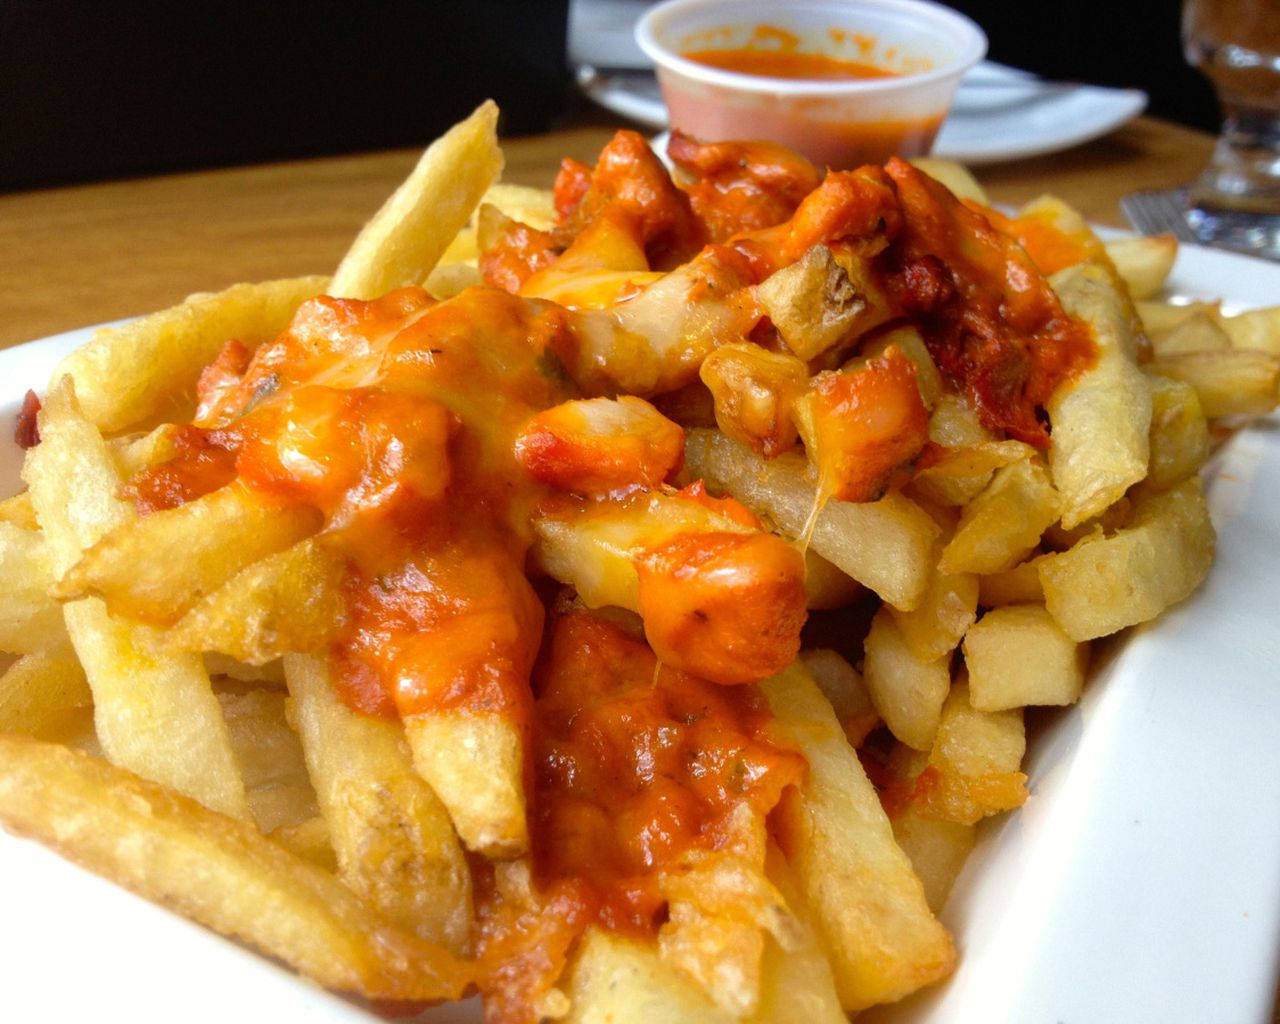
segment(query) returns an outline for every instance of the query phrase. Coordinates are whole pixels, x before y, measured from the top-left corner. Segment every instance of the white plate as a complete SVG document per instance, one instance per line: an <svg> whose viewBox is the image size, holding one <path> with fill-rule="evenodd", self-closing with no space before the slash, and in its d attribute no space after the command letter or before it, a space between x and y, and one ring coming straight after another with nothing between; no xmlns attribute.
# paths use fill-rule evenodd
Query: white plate
<svg viewBox="0 0 1280 1024"><path fill-rule="evenodd" d="M1104 135L1141 113L1147 102L1146 94L1138 90L1041 81L1030 73L984 60L962 78L953 107L934 144L932 154L974 165L1020 159L1063 150ZM630 70L595 74L579 73L579 83L585 92L604 107L655 129L667 128L667 114L652 73Z"/></svg>
<svg viewBox="0 0 1280 1024"><path fill-rule="evenodd" d="M1270 1019L1280 928L1280 635L1274 610L1280 588L1280 434L1274 419L1237 435L1216 457L1209 473L1211 506L1220 537L1217 561L1205 588L1156 623L1124 639L1074 708L1031 717L1035 724L1028 762L1032 795L1024 808L1000 820L981 837L943 916L956 933L962 959L955 978L908 1004L867 1015L860 1020L944 1024L960 1022L1264 1022ZM71 866L39 846L0 833L0 1005L7 1020L95 1020L125 1007L132 1021L281 1020L368 1021L367 1014L252 954ZM1236 308L1280 302L1280 267L1229 254L1184 246L1171 281L1171 292L1189 297L1223 297ZM28 386L42 387L58 357L88 337L78 330L0 353L0 494L16 489L20 453L8 440L20 398ZM475 1004L433 1013L432 1020L476 1020Z"/></svg>

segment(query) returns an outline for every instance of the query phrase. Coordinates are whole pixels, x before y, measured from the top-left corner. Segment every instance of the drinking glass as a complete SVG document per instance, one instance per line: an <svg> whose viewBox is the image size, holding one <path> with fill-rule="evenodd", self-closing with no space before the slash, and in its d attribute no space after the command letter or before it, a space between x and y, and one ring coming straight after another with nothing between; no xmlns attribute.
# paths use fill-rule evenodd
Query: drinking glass
<svg viewBox="0 0 1280 1024"><path fill-rule="evenodd" d="M1182 12L1182 36L1186 58L1212 81L1222 109L1223 125L1210 165L1190 190L1188 222L1203 241L1280 259L1280 0L1185 0Z"/></svg>

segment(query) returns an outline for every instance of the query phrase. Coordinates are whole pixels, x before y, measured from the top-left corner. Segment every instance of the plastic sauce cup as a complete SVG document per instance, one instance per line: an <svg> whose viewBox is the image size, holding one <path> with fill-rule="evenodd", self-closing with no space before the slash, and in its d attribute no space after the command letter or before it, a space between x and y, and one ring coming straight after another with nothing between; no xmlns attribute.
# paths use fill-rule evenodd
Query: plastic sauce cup
<svg viewBox="0 0 1280 1024"><path fill-rule="evenodd" d="M987 40L981 29L964 15L926 0L794 0L786 4L756 0L669 0L649 10L636 25L636 43L654 62L672 127L703 141L765 139L785 144L822 166L844 169L887 160L891 156L926 155L948 111L961 76L985 55ZM873 67L885 75L863 78L810 78L776 77L725 69L690 59L685 55L711 50L744 50L819 56Z"/></svg>

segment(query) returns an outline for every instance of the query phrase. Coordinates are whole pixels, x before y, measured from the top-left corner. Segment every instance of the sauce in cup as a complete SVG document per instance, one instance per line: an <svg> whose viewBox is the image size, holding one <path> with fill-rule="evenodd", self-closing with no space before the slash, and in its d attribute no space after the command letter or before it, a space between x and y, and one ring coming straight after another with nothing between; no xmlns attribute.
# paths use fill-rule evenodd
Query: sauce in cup
<svg viewBox="0 0 1280 1024"><path fill-rule="evenodd" d="M705 142L744 137L772 140L800 151L820 166L846 168L927 153L948 111L959 77L985 54L986 37L968 18L926 0L796 0L786 5L748 0L670 0L650 10L637 25L636 41L654 61L672 126Z"/></svg>

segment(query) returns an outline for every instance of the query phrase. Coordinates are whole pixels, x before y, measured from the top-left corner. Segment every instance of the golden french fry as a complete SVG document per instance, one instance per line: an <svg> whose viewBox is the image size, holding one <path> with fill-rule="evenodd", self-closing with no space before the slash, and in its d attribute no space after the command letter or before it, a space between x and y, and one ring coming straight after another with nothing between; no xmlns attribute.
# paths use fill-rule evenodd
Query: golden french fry
<svg viewBox="0 0 1280 1024"><path fill-rule="evenodd" d="M336 296L373 299L396 287L423 283L452 240L465 225L487 189L495 183L504 163L496 138L498 108L492 101L486 101L468 118L453 127L426 149L413 171L361 231L336 270L329 291Z"/></svg>
<svg viewBox="0 0 1280 1024"><path fill-rule="evenodd" d="M52 556L40 531L0 521L0 578L6 585L0 596L0 651L17 654L34 653L66 645L67 637L60 607L48 594L53 580Z"/></svg>
<svg viewBox="0 0 1280 1024"><path fill-rule="evenodd" d="M812 678L830 704L851 745L858 745L879 721L879 716L875 709L862 676L844 657L834 650L820 648L803 651L799 657Z"/></svg>
<svg viewBox="0 0 1280 1024"><path fill-rule="evenodd" d="M92 696L82 668L72 651L65 646L23 655L0 675L0 734L15 733L45 739L50 738L71 712L92 706Z"/></svg>
<svg viewBox="0 0 1280 1024"><path fill-rule="evenodd" d="M1154 376L1150 378L1152 398L1152 418L1150 442L1150 465L1146 483L1155 488L1167 488L1196 472L1210 455L1210 441L1207 423L1196 390L1185 382Z"/></svg>
<svg viewBox="0 0 1280 1024"><path fill-rule="evenodd" d="M251 826L211 811L163 787L75 751L19 737L0 737L0 820L9 829L47 844L68 858L225 935L244 939L323 985L376 998L429 1000L459 997L470 982L471 969L444 950L397 928L368 909L336 879L258 834Z"/></svg>
<svg viewBox="0 0 1280 1024"><path fill-rule="evenodd" d="M318 815L296 825L278 827L270 833L270 839L301 858L314 864L330 874L336 874L338 870L336 856L331 846L327 824L322 816Z"/></svg>
<svg viewBox="0 0 1280 1024"><path fill-rule="evenodd" d="M922 400L926 408L932 410L944 390L943 379L918 329L911 326L901 326L877 333L873 339L860 348L860 359L873 359L883 355L890 347L895 347L914 365Z"/></svg>
<svg viewBox="0 0 1280 1024"><path fill-rule="evenodd" d="M1220 324L1220 318L1214 313L1200 311L1192 313L1167 330L1149 335L1153 352L1158 357L1169 356L1185 352L1197 352L1222 350L1231 348L1231 339Z"/></svg>
<svg viewBox="0 0 1280 1024"><path fill-rule="evenodd" d="M499 860L527 853L529 840L526 816L524 737L519 727L505 716L480 712L442 710L407 717L405 729L416 770L423 776L448 810L452 823L467 848Z"/></svg>
<svg viewBox="0 0 1280 1024"><path fill-rule="evenodd" d="M1152 236L1137 236L1109 241L1104 244L1107 255L1128 288L1131 298L1135 300L1149 299L1160 292L1173 266L1178 250L1177 240L1171 233Z"/></svg>
<svg viewBox="0 0 1280 1024"><path fill-rule="evenodd" d="M940 658L953 651L976 618L979 592L978 578L969 574L948 574L935 569L920 604L914 610L907 612L889 609L904 641L918 658L927 660Z"/></svg>
<svg viewBox="0 0 1280 1024"><path fill-rule="evenodd" d="M1218 316L1218 321L1229 337L1232 347L1243 349L1254 349L1280 356L1280 305L1246 311L1232 316Z"/></svg>
<svg viewBox="0 0 1280 1024"><path fill-rule="evenodd" d="M66 601L88 596L100 596L112 612L154 625L172 625L202 597L214 591L246 565L282 550L320 528L320 512L305 506L275 504L236 482L190 502L121 524L88 549L55 586L54 595Z"/></svg>
<svg viewBox="0 0 1280 1024"><path fill-rule="evenodd" d="M0 521L23 529L34 530L39 528L37 519L31 503L29 492L25 490L14 496L0 501Z"/></svg>
<svg viewBox="0 0 1280 1024"><path fill-rule="evenodd" d="M166 635L171 644L185 650L222 653L250 666L262 666L286 654L322 649L340 625L343 610L339 586L343 569L340 559L316 538L310 538L244 567L221 586L195 603Z"/></svg>
<svg viewBox="0 0 1280 1024"><path fill-rule="evenodd" d="M288 655L285 666L303 751L343 880L388 919L454 951L464 953L469 945L472 914L470 872L444 806L415 770L400 725L349 710L336 691L323 657Z"/></svg>
<svg viewBox="0 0 1280 1024"><path fill-rule="evenodd" d="M800 790L787 796L778 811L779 842L796 874L815 927L828 953L842 1006L849 1012L901 997L949 974L955 962L955 951L950 935L931 915L921 886L906 856L893 840L891 827L875 791L825 699L801 666L797 665L762 684L783 736L798 747L809 762L809 775Z"/></svg>
<svg viewBox="0 0 1280 1024"><path fill-rule="evenodd" d="M232 747L245 784L246 794L253 820L264 834L283 828L297 827L319 814L315 793L308 775L300 742L286 716L286 694L275 690L259 689L246 692L218 692Z"/></svg>
<svg viewBox="0 0 1280 1024"><path fill-rule="evenodd" d="M831 500L818 513L810 544L818 553L898 609L911 609L918 604L928 584L933 544L940 531L928 514L900 493L892 491L879 501L858 504ZM690 479L704 478L709 485L728 492L756 512L773 521L787 536L800 536L813 509L816 488L803 457L787 453L767 461L739 443L713 431L691 430L686 436L685 469Z"/></svg>
<svg viewBox="0 0 1280 1024"><path fill-rule="evenodd" d="M940 572L951 574L961 573L990 574L1012 568L1037 544L1045 529L1057 519L1061 506L1059 497L1042 466L1036 461L1024 460L1007 466L997 472L985 490L966 506L952 537L945 547L938 565Z"/></svg>
<svg viewBox="0 0 1280 1024"><path fill-rule="evenodd" d="M941 912L954 883L975 843L975 825L924 817L910 807L892 819L895 840L907 855L924 888L928 905L935 914Z"/></svg>
<svg viewBox="0 0 1280 1024"><path fill-rule="evenodd" d="M561 1019L566 1024L732 1024L739 1018L713 1004L695 982L661 960L653 947L638 941L593 926L581 940L565 986L569 999L569 1010Z"/></svg>
<svg viewBox="0 0 1280 1024"><path fill-rule="evenodd" d="M977 711L1001 711L1029 705L1066 705L1076 702L1082 690L1089 652L1087 644L1078 644L1067 637L1043 606L1027 604L992 609L970 628L964 639L963 650L969 678L970 704Z"/></svg>
<svg viewBox="0 0 1280 1024"><path fill-rule="evenodd" d="M1053 433L1049 459L1054 484L1063 498L1062 523L1069 528L1100 513L1147 474L1151 401L1146 377L1137 366L1131 307L1103 267L1082 263L1053 276L1052 283L1068 313L1090 323L1097 348L1097 362L1073 380L1059 386L1046 405Z"/></svg>
<svg viewBox="0 0 1280 1024"><path fill-rule="evenodd" d="M167 784L215 809L247 819L249 810L222 714L199 655L172 655L154 630L112 618L99 598L86 598L63 606L66 628L93 691L97 734L108 759L143 776ZM97 429L80 412L70 380L66 378L48 393L39 421L42 442L29 452L22 470L51 552L55 574L78 560L84 549L131 515L128 508L115 494L121 484L109 452Z"/></svg>
<svg viewBox="0 0 1280 1024"><path fill-rule="evenodd" d="M1219 304L1204 302L1177 303L1147 300L1137 300L1134 304L1145 332L1149 335L1165 333L1187 318L1199 313L1203 313L1215 318L1220 317Z"/></svg>
<svg viewBox="0 0 1280 1024"><path fill-rule="evenodd" d="M800 359L808 361L844 340L866 330L884 318L882 312L870 305L826 246L814 245L797 261L776 271L754 289L755 300L770 318L788 349Z"/></svg>
<svg viewBox="0 0 1280 1024"><path fill-rule="evenodd" d="M1109 537L1098 535L1084 539L1069 550L1037 560L1047 608L1067 635L1078 642L1102 636L1156 617L1163 609L1188 597L1206 577L1213 558L1215 537L1199 477L1193 476L1166 491L1144 495L1137 504L1130 524Z"/></svg>
<svg viewBox="0 0 1280 1024"><path fill-rule="evenodd" d="M988 609L1012 604L1033 603L1043 603L1044 596L1039 577L1038 566L1042 556L1036 556L1006 571L979 577L979 605Z"/></svg>
<svg viewBox="0 0 1280 1024"><path fill-rule="evenodd" d="M944 656L921 657L907 642L887 605L877 613L864 644L864 681L875 709L896 738L917 750L928 750L932 744L942 707L951 684L949 658Z"/></svg>
<svg viewBox="0 0 1280 1024"><path fill-rule="evenodd" d="M913 157L909 162L917 168L944 185L958 198L971 200L983 205L989 205L988 197L984 189L968 169L956 161L935 157Z"/></svg>
<svg viewBox="0 0 1280 1024"><path fill-rule="evenodd" d="M1232 349L1218 352L1187 352L1154 358L1146 367L1149 373L1185 382L1196 390L1204 415L1209 418L1242 415L1264 415L1280 405L1280 355L1253 349Z"/></svg>
<svg viewBox="0 0 1280 1024"><path fill-rule="evenodd" d="M307 277L250 284L238 284L221 292L193 294L181 304L121 326L99 328L90 342L68 355L55 370L50 386L68 374L76 381L76 391L88 419L107 434L166 421L188 420L195 410L195 386L200 373L229 339L237 339L249 347L273 338L287 326L299 304L324 290L326 277Z"/></svg>

